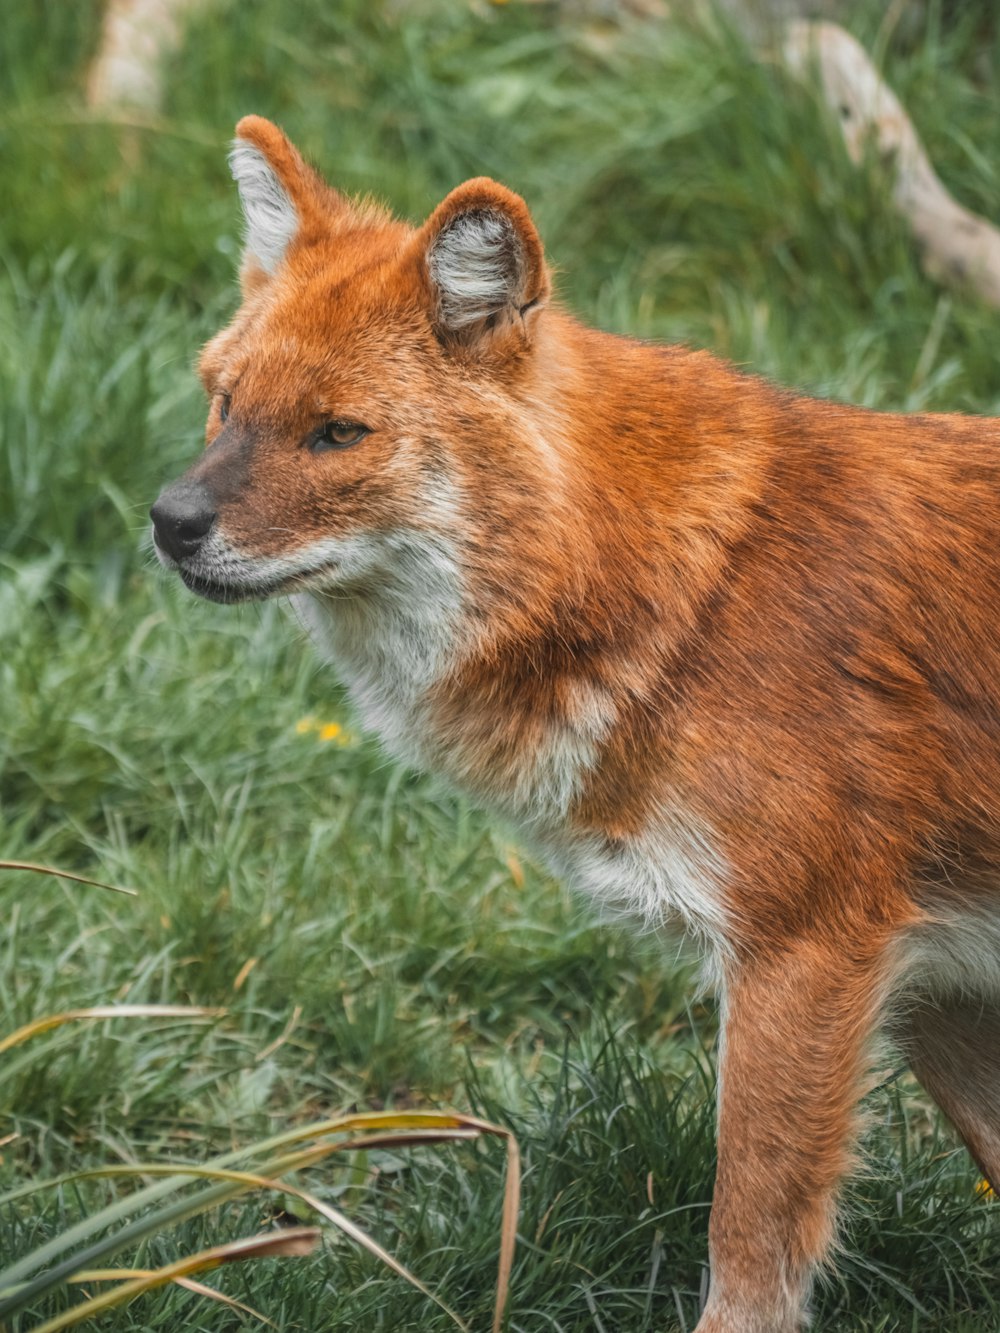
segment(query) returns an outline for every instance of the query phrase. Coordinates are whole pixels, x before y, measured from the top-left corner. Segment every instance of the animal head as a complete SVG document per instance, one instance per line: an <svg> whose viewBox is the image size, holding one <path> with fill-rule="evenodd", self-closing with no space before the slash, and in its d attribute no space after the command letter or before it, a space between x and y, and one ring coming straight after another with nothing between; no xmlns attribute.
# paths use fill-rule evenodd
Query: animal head
<svg viewBox="0 0 1000 1333"><path fill-rule="evenodd" d="M319 178L277 126L257 116L240 121L230 159L246 223L241 273L242 304L233 321L204 347L198 368L210 401L205 451L185 475L164 490L151 511L156 553L193 591L216 601L231 602L302 590L363 594L391 581L417 542L454 553L459 530L464 550L498 554L516 541L509 518L534 506L552 460L533 413L539 394L537 346L550 282L539 238L523 200L488 178L470 180L447 196L422 226L411 228L372 204L351 202Z"/></svg>

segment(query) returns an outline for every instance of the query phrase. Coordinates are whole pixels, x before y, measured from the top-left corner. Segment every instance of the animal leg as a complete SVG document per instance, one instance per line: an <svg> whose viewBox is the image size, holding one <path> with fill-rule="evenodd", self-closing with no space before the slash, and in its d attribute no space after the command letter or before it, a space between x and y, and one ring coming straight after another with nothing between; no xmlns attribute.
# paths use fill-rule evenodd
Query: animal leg
<svg viewBox="0 0 1000 1333"><path fill-rule="evenodd" d="M868 1040L877 1023L888 986L885 951L868 941L854 947L798 943L766 960L746 959L726 977L719 1101L719 1160L710 1225L711 1283L709 1301L695 1333L790 1333L801 1328L814 1270L823 1259L833 1237L837 1186L852 1163L851 1148L857 1125L856 1106L863 1088Z"/></svg>
<svg viewBox="0 0 1000 1333"><path fill-rule="evenodd" d="M941 999L926 996L907 1000L892 1022L892 1031L918 1080L954 1125L994 1190L1000 1192L1000 1005L995 997L956 997Z"/></svg>

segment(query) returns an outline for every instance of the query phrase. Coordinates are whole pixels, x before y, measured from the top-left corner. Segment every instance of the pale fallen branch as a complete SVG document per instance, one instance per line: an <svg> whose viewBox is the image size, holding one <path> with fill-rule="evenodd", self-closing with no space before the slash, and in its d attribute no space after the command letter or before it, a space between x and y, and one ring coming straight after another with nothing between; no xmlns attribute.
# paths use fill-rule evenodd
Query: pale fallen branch
<svg viewBox="0 0 1000 1333"><path fill-rule="evenodd" d="M926 272L936 280L961 281L994 306L1000 306L1000 229L955 201L938 177L908 115L859 42L838 24L797 20L787 26L783 49L784 64L798 77L806 80L815 70L819 75L823 98L837 117L849 156L857 163L874 147L892 177L892 201L910 225L921 248Z"/></svg>
<svg viewBox="0 0 1000 1333"><path fill-rule="evenodd" d="M109 0L105 14L100 47L90 67L87 84L87 104L97 110L128 106L158 111L163 101L163 68L166 57L180 47L185 19L191 11L203 4L205 0Z"/></svg>

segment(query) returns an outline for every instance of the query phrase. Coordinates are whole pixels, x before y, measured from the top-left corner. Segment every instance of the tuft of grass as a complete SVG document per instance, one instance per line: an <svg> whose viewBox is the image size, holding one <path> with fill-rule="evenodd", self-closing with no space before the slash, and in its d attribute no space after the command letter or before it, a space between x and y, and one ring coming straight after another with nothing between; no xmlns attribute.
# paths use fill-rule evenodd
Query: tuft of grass
<svg viewBox="0 0 1000 1333"><path fill-rule="evenodd" d="M335 678L316 664L279 607L221 609L195 602L152 570L145 538L147 505L199 448L203 408L190 364L233 305L240 222L223 155L235 119L250 110L277 118L341 189L376 193L417 219L465 176L491 172L524 194L537 215L565 302L609 330L700 344L797 388L883 407L1000 412L995 310L932 284L873 164L855 171L823 111L723 33L677 22L611 28L570 19L557 6L216 0L172 59L163 114L121 125L95 119L81 103L86 64L96 46L101 5L12 0L0 29L0 144L5 190L0 239L0 857L61 866L85 878L142 887L134 901L13 870L0 877L0 1018L7 1033L48 1014L112 1004L225 1008L224 1023L69 1024L5 1055L0 1117L0 1252L7 1267L130 1196L123 1179L93 1173L157 1160L192 1166L354 1108L420 1114L451 1104L512 1130L522 1148L524 1188L510 1330L693 1329L702 1295L713 1165L713 1004L691 999L689 966L666 941L599 924L512 845L508 833L431 783L388 764L354 729ZM998 1215L967 1160L909 1082L875 1095L866 1173L851 1187L842 1261L816 1297L821 1329L979 1331L1000 1326ZM459 1142L445 1155L362 1148L349 1168L307 1186L363 1226L477 1329L491 1321L504 1165L482 1144ZM980 7L941 1L889 32L883 61L950 189L970 207L997 216L998 59L1000 25ZM220 1289L287 1330L446 1330L450 1319L356 1247L337 1245L292 1263L220 1269ZM275 1205L244 1195L143 1240L128 1261L151 1271L298 1216L294 1195ZM175 1329L202 1298L174 1284L101 1318L106 1330ZM242 1327L239 1310L199 1303L199 1329ZM847 21L871 48L883 17L861 0ZM9 1318L11 1333L59 1313L58 1296ZM63 1179L53 1190L16 1194L28 1182Z"/></svg>
<svg viewBox="0 0 1000 1333"><path fill-rule="evenodd" d="M64 1287L104 1281L118 1281L118 1288L84 1300L32 1326L28 1333L48 1333L80 1323L170 1282L234 1305L233 1299L192 1286L188 1278L226 1263L279 1255L303 1256L313 1252L322 1232L315 1228L291 1227L219 1244L154 1269L95 1269L93 1265L250 1190L275 1191L322 1218L439 1308L452 1324L469 1333L465 1321L347 1215L314 1192L286 1179L292 1172L298 1176L338 1151L365 1151L476 1138L485 1133L506 1138L508 1166L499 1243L500 1258L492 1325L494 1333L500 1333L508 1293L517 1222L520 1179L517 1146L508 1130L472 1117L438 1112L368 1113L302 1126L203 1163L132 1163L72 1173L42 1184L24 1185L0 1197L0 1205L19 1203L41 1192L94 1179L150 1178L154 1181L80 1220L0 1273L0 1318L36 1307L47 1298L64 1295ZM109 1011L71 1015L75 1017L112 1017ZM66 1018L47 1020L50 1027Z"/></svg>

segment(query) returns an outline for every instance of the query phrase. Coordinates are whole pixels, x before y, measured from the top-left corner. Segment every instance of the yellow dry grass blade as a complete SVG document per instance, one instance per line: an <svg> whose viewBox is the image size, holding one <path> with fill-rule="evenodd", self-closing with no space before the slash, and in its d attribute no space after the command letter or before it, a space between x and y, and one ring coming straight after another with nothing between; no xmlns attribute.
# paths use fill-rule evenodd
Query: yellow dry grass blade
<svg viewBox="0 0 1000 1333"><path fill-rule="evenodd" d="M294 1228L271 1234L252 1237L210 1248L123 1282L115 1289L91 1298L70 1310L31 1329L29 1333L56 1333L130 1300L149 1290L229 1263L268 1257L302 1256L310 1253L316 1248L322 1234L319 1228Z"/></svg>
<svg viewBox="0 0 1000 1333"><path fill-rule="evenodd" d="M507 1146L507 1166L502 1214L499 1261L492 1333L500 1333L510 1290L510 1280L516 1244L520 1199L521 1172L519 1148L513 1134L506 1128L470 1115L456 1112L368 1112L342 1117L335 1121L321 1122L281 1136L272 1142L287 1145L298 1139L359 1130L369 1130L363 1139L350 1140L339 1146L345 1148L396 1146L407 1142L407 1136L397 1131L414 1130L413 1141L420 1137L419 1131L432 1131L437 1126L475 1134L484 1134L505 1139ZM381 1137L370 1132L374 1127L397 1132Z"/></svg>
<svg viewBox="0 0 1000 1333"><path fill-rule="evenodd" d="M273 1321L252 1307L206 1284L189 1277L179 1277L174 1279L175 1284L193 1293L215 1301L246 1314L271 1328L277 1328ZM152 1276L155 1270L145 1269L104 1269L83 1271L69 1277L68 1282L78 1284L111 1281L121 1282L136 1278Z"/></svg>
<svg viewBox="0 0 1000 1333"><path fill-rule="evenodd" d="M100 887L121 894L134 897L138 896L137 891L133 889L111 884L45 865L15 861L0 860L0 870L18 870L41 874L45 874L96 887Z"/></svg>
<svg viewBox="0 0 1000 1333"><path fill-rule="evenodd" d="M444 1114L448 1123L465 1136L471 1134L486 1134L505 1139L507 1147L507 1165L501 1221L500 1249L492 1333L500 1333L510 1290L510 1280L515 1252L520 1201L521 1171L520 1154L516 1138L506 1128L469 1115L448 1112ZM426 1128L430 1117L443 1115L439 1111L420 1114L384 1112L344 1118L353 1121L352 1128L364 1128L363 1121L370 1127L376 1124L381 1128L400 1130L408 1128L416 1122ZM347 1148L397 1146L408 1141L406 1134L397 1133L382 1136L369 1134L362 1139L351 1140L342 1146ZM412 1136L415 1141L420 1132Z"/></svg>
<svg viewBox="0 0 1000 1333"><path fill-rule="evenodd" d="M510 1281L516 1242L518 1217L519 1213L521 1173L519 1147L513 1135L509 1131L505 1132L507 1151L507 1165L501 1225L500 1252L492 1333L501 1333L503 1318L509 1295Z"/></svg>
<svg viewBox="0 0 1000 1333"><path fill-rule="evenodd" d="M507 1141L507 1163L492 1333L500 1332L508 1299L517 1228L520 1188L520 1158L516 1141L506 1128L462 1113L433 1111L357 1113L296 1128L202 1166L191 1164L142 1163L95 1168L46 1182L37 1182L3 1196L6 1201L75 1179L131 1175L170 1177L189 1182L201 1178L232 1186L234 1193L256 1188L272 1189L297 1196L440 1307L460 1329L468 1330L462 1319L409 1270L351 1220L310 1193L283 1178L290 1172L309 1168L335 1152L474 1138L485 1133ZM114 1215L160 1197L162 1186L152 1185L113 1206ZM243 1156L269 1157L256 1171L234 1165ZM22 1271L8 1270L5 1277L19 1282L39 1264L41 1254L35 1253L34 1262ZM97 1215L90 1223L110 1224L112 1217ZM346 1133L354 1136L335 1142L330 1140ZM311 1139L312 1145L286 1151ZM208 1202L196 1203L195 1211L202 1211Z"/></svg>
<svg viewBox="0 0 1000 1333"><path fill-rule="evenodd" d="M202 1019L217 1018L225 1015L226 1009L197 1006L158 1004L123 1004L95 1006L69 1010L34 1020L0 1040L0 1055L31 1038L73 1021L123 1018L171 1018Z"/></svg>
<svg viewBox="0 0 1000 1333"><path fill-rule="evenodd" d="M145 1163L127 1167L98 1168L84 1174L91 1176L118 1176L135 1174L150 1177L182 1174L194 1178L229 1182L259 1189L265 1189L297 1197L365 1249L434 1303L465 1333L469 1333L467 1324L439 1297L410 1270L365 1231L345 1215L302 1188L282 1179L247 1171L219 1167L186 1165L181 1168L169 1165ZM335 1151L350 1147L381 1146L391 1141L388 1136L379 1136L372 1143L357 1139L347 1144L322 1144L300 1152L289 1162L283 1164L283 1170L301 1169L314 1164ZM450 1130L433 1136L439 1139L471 1137L474 1131ZM70 1280L80 1280L80 1274Z"/></svg>

